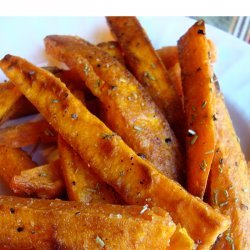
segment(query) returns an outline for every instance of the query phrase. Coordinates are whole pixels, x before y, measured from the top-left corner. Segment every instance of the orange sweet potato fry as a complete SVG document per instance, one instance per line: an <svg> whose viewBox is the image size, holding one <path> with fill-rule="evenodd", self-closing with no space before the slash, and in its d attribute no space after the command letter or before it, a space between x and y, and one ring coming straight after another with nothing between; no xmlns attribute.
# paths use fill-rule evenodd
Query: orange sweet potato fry
<svg viewBox="0 0 250 250"><path fill-rule="evenodd" d="M107 21L123 52L130 69L139 81L150 94L155 102L161 110L163 112L179 140L183 140L184 131L183 124L183 120L184 114L180 98L178 96L174 87L168 78L166 70L159 56L155 51L146 34L136 17L107 17Z"/></svg>
<svg viewBox="0 0 250 250"><path fill-rule="evenodd" d="M1 124L6 120L10 118L15 112L17 110L12 106L19 101L22 96L22 95L14 85L8 82L7 83L1 84L0 93L0 124Z"/></svg>
<svg viewBox="0 0 250 250"><path fill-rule="evenodd" d="M80 201L86 203L98 203L117 204L117 199L114 190L99 178L92 170L70 146L59 136L58 144L59 148L61 167L64 178L69 199L75 201Z"/></svg>
<svg viewBox="0 0 250 250"><path fill-rule="evenodd" d="M230 220L216 211L196 197L192 196L187 192L178 184L157 171L153 165L140 157L124 143L122 139L105 126L98 118L92 115L77 98L74 97L62 82L51 74L29 63L25 60L16 56L7 55L0 62L0 66L10 79L13 80L18 88L33 104L43 115L48 121L60 134L66 142L70 144L89 165L94 172L104 181L113 187L121 196L127 204L140 204L144 206L144 210L152 206L158 206L168 211L176 223L180 223L194 240L199 245L200 249L209 248L214 242L219 234L223 233L230 226ZM50 105L53 99L61 100L55 105ZM32 77L29 75L32 71Z"/></svg>
<svg viewBox="0 0 250 250"><path fill-rule="evenodd" d="M173 250L178 250L176 249L185 250L191 250L195 249L195 245L194 242L187 233L187 231L178 224L175 231L170 240L170 246L166 249Z"/></svg>
<svg viewBox="0 0 250 250"><path fill-rule="evenodd" d="M167 70L172 67L177 63L179 63L179 59L178 50L177 46L167 46L156 50L157 54L159 55L165 66ZM217 55L216 48L215 44L209 39L207 39L209 47L210 47L209 53L210 55L210 59L212 63L215 63L217 59Z"/></svg>
<svg viewBox="0 0 250 250"><path fill-rule="evenodd" d="M103 42L98 44L97 46L106 52L110 54L113 58L117 60L123 65L125 65L125 60L122 52L119 45L116 41L111 41L107 42Z"/></svg>
<svg viewBox="0 0 250 250"><path fill-rule="evenodd" d="M37 249L102 249L157 249L162 250L167 248L170 238L174 232L175 226L170 217L164 210L154 207L143 212L143 206L123 206L104 204L99 204L85 205L79 202L54 200L44 200L28 199L13 197L0 196L0 204L1 208L0 213L0 249L4 248L16 250L20 249L27 250L35 247Z"/></svg>
<svg viewBox="0 0 250 250"><path fill-rule="evenodd" d="M100 99L106 110L106 121L109 127L121 136L126 142L130 146L140 155L146 158L150 161L163 173L173 179L181 181L182 173L182 156L180 153L179 146L175 137L166 120L156 106L147 93L131 74L115 59L100 49L79 38L67 36L49 36L45 38L46 51L51 55L67 64L70 67L76 69L92 92L95 95Z"/></svg>
<svg viewBox="0 0 250 250"><path fill-rule="evenodd" d="M8 147L6 146L0 146L0 175L8 186L10 185L11 180L13 176L18 175L24 170L30 169L36 167L36 163L33 162L28 154L24 151L20 149Z"/></svg>
<svg viewBox="0 0 250 250"><path fill-rule="evenodd" d="M0 145L5 145L9 147L12 147L17 148L22 147L40 142L48 143L50 142L54 142L58 139L56 133L53 128L49 125L47 121L43 120L39 120L41 121L33 122L28 122L5 128L4 129L0 129Z"/></svg>
<svg viewBox="0 0 250 250"><path fill-rule="evenodd" d="M217 90L216 97L216 122L215 120L217 140L215 155L213 161L208 185L209 199L208 201L210 205L217 209L223 214L230 216L232 223L230 229L225 232L217 241L213 249L247 249L250 245L250 194L250 180L248 177L248 170L246 161L243 154L224 101L223 95Z"/></svg>
<svg viewBox="0 0 250 250"><path fill-rule="evenodd" d="M22 171L19 175L16 175L12 178L10 186L14 193L20 195L26 195L34 197L43 198L47 199L58 198L62 194L64 186L63 178L62 178L60 166L60 160L55 161L45 165L26 170Z"/></svg>
<svg viewBox="0 0 250 250"><path fill-rule="evenodd" d="M205 26L203 20L196 22L178 42L178 47L182 78L184 95L184 106L186 114L187 126L186 149L187 147L187 187L189 192L196 196L203 198L214 153L215 143L215 127L213 117L215 111L214 104L214 95L213 72L210 62L209 53L209 46L205 34Z"/></svg>

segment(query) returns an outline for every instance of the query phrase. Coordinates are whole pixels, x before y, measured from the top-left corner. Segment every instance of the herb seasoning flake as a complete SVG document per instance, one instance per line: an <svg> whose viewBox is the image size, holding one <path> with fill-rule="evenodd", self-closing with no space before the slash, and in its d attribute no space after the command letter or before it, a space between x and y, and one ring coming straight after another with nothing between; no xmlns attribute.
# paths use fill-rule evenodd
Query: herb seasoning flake
<svg viewBox="0 0 250 250"><path fill-rule="evenodd" d="M195 144L195 143L197 140L198 139L198 135L196 133L193 137L193 138L190 143L191 145Z"/></svg>
<svg viewBox="0 0 250 250"><path fill-rule="evenodd" d="M105 242L97 235L96 239L95 239L97 244L98 244L103 248L105 246Z"/></svg>

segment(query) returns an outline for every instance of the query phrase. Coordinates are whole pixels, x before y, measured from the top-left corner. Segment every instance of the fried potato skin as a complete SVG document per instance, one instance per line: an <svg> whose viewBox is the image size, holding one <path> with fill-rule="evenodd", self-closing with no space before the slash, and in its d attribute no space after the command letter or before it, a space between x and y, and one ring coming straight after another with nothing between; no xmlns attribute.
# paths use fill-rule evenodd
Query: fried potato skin
<svg viewBox="0 0 250 250"><path fill-rule="evenodd" d="M163 173L172 179L181 181L183 167L182 158L177 141L166 120L149 95L130 73L116 60L99 48L88 43L80 38L67 36L47 36L45 40L46 51L51 55L67 64L69 67L77 69L80 75L95 96L96 95L100 99L106 110L106 121L109 127L120 135L130 147L139 154L143 155L150 161Z"/></svg>
<svg viewBox="0 0 250 250"><path fill-rule="evenodd" d="M28 154L24 151L20 149L8 147L6 146L0 146L0 175L8 186L9 185L13 176L18 175L24 170L29 169L36 167L36 163L32 161L32 160Z"/></svg>
<svg viewBox="0 0 250 250"><path fill-rule="evenodd" d="M209 206L187 192L178 184L158 172L150 162L142 159L124 143L120 137L115 134L85 108L80 101L75 98L61 81L49 73L32 65L23 59L9 55L0 61L0 66L10 79L14 80L20 91L30 100L49 122L61 135L66 142L69 143L90 166L97 175L116 190L128 204L137 204L153 206L158 206L168 211L176 223L179 223L186 228L189 234L196 242L200 242L200 247L204 249L210 247L214 242L217 236L229 227L230 221L219 213L215 211ZM51 100L56 98L61 101L55 105L51 105ZM34 72L32 80L29 75L30 71ZM40 98L36 98L38 93Z"/></svg>
<svg viewBox="0 0 250 250"><path fill-rule="evenodd" d="M49 199L58 198L62 193L64 188L64 184L61 172L60 165L60 160L55 161L45 165L22 171L19 175L14 176L11 181L11 188L15 194L22 195L26 195L45 199Z"/></svg>
<svg viewBox="0 0 250 250"><path fill-rule="evenodd" d="M28 122L9 127L2 129L0 129L0 145L4 145L9 147L18 148L33 144L35 144L39 142L49 143L50 142L54 142L58 139L56 133L53 128L49 125L47 121L43 120L39 120L41 121L33 122Z"/></svg>
<svg viewBox="0 0 250 250"><path fill-rule="evenodd" d="M223 214L230 216L232 223L230 229L225 232L217 241L213 249L240 249L247 249L250 245L250 197L249 193L250 189L250 181L248 178L248 172L247 163L242 152L241 147L225 104L223 95L217 89L216 98L216 122L215 120L217 141L215 154L211 169L208 188L209 195L209 199L208 201L211 206L217 209Z"/></svg>
<svg viewBox="0 0 250 250"><path fill-rule="evenodd" d="M61 167L66 185L68 196L70 200L75 201L80 201L86 203L96 203L117 204L118 202L113 189L100 179L93 171L73 149L70 145L68 145L59 135L58 141L59 151L60 157Z"/></svg>
<svg viewBox="0 0 250 250"><path fill-rule="evenodd" d="M106 17L107 21L121 48L130 67L129 67L138 80L150 94L158 106L163 112L179 140L183 140L183 117L184 117L182 105L174 87L171 83L168 78L167 72L160 58L154 49L148 37L136 17L117 17L114 16L110 17Z"/></svg>
<svg viewBox="0 0 250 250"><path fill-rule="evenodd" d="M105 248L112 249L166 249L169 240L175 229L175 225L168 214L163 210L159 208L151 208L141 214L142 206L123 206L103 204L92 204L90 207L79 202L75 202L55 200L46 200L26 199L0 196L0 221L1 225L0 234L0 248L5 247L8 249L78 249L86 248L91 249L102 249L100 242L100 238L105 245Z"/></svg>
<svg viewBox="0 0 250 250"><path fill-rule="evenodd" d="M205 27L204 22L201 20L196 22L178 42L178 47L182 78L184 95L184 107L186 115L187 127L186 133L187 167L187 187L189 192L196 196L203 198L211 165L213 159L215 144L215 127L213 117L215 110L214 101L215 97L214 84L212 83L213 75L213 71L210 63L209 52L209 46L205 34Z"/></svg>

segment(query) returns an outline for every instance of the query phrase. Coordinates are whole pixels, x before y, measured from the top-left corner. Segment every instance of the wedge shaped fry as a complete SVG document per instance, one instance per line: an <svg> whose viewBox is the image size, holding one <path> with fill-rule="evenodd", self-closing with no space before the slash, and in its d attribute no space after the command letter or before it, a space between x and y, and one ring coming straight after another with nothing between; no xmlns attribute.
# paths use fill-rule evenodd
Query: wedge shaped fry
<svg viewBox="0 0 250 250"><path fill-rule="evenodd" d="M187 128L186 146L187 150L187 183L188 191L194 195L202 198L206 189L207 181L214 153L215 143L215 133L214 116L215 112L214 103L214 96L213 71L210 63L209 52L209 45L205 36L205 27L204 22L201 20L196 22L178 42L178 47L182 78L184 95L184 106L186 114Z"/></svg>
<svg viewBox="0 0 250 250"><path fill-rule="evenodd" d="M138 80L146 89L150 94L155 102L165 115L171 127L175 132L178 138L182 140L184 135L183 130L183 118L184 116L181 102L173 86L167 76L167 72L161 60L155 51L148 37L136 17L113 17L115 16L106 18L113 34L115 35L129 65L131 70Z"/></svg>
<svg viewBox="0 0 250 250"><path fill-rule="evenodd" d="M63 174L69 199L75 201L80 201L86 203L99 203L116 204L117 202L113 189L100 179L93 171L71 147L59 136L58 144L59 148L61 167Z"/></svg>
<svg viewBox="0 0 250 250"><path fill-rule="evenodd" d="M67 36L49 36L45 38L46 51L51 55L67 64L69 67L77 69L78 72L92 92L95 95L99 98L107 111L106 119L108 126L121 136L131 148L133 148L136 152L149 160L164 174L175 180L181 180L182 159L176 139L167 122L147 93L131 74L115 59L97 47L90 44L79 38Z"/></svg>
<svg viewBox="0 0 250 250"><path fill-rule="evenodd" d="M40 142L48 143L49 142L54 142L57 140L57 136L55 131L54 130L48 123L48 122L44 120L39 120L41 121L33 122L29 122L9 127L2 129L0 129L0 145L5 145L11 147L17 148L22 147L33 144L35 144L39 141Z"/></svg>
<svg viewBox="0 0 250 250"><path fill-rule="evenodd" d="M6 146L0 146L0 175L8 186L9 185L13 176L18 175L24 170L30 169L36 167L36 165L32 160L28 154L24 151L20 149L8 147Z"/></svg>
<svg viewBox="0 0 250 250"><path fill-rule="evenodd" d="M175 222L180 224L187 229L188 234L199 244L201 248L208 248L213 244L219 234L225 231L229 226L230 220L216 211L196 197L192 196L187 192L178 184L157 171L153 165L140 157L124 143L122 139L105 126L101 121L90 113L78 99L73 96L62 82L51 74L34 66L23 59L15 56L7 55L0 61L0 66L6 74L16 85L21 92L29 99L48 121L60 134L66 142L70 144L101 179L113 187L128 204L140 204L144 206L144 211L150 206L158 206L169 211ZM59 100L58 105L51 105L51 100L55 98ZM32 77L29 76L32 71Z"/></svg>
<svg viewBox="0 0 250 250"><path fill-rule="evenodd" d="M78 202L54 200L39 200L0 196L0 221L1 225L0 232L0 249L6 248L15 250L20 249L25 250L35 246L38 249L123 249L166 249L170 238L175 230L175 226L170 217L164 210L154 207L142 213L143 206L123 206L103 204L94 204L88 206Z"/></svg>
<svg viewBox="0 0 250 250"><path fill-rule="evenodd" d="M250 181L248 177L248 170L246 161L243 154L224 101L223 95L217 90L216 97L216 122L215 120L217 141L215 154L211 169L210 179L208 187L209 195L209 204L220 211L223 214L230 216L232 223L230 229L225 232L217 241L213 249L247 249L250 245L250 194Z"/></svg>
<svg viewBox="0 0 250 250"><path fill-rule="evenodd" d="M60 167L60 160L55 161L50 163L49 164L22 171L19 175L14 176L11 181L11 188L16 194L21 195L27 195L35 197L48 199L57 198L62 194L64 186L63 180Z"/></svg>
<svg viewBox="0 0 250 250"><path fill-rule="evenodd" d="M195 249L194 241L193 241L187 233L187 231L178 224L175 231L170 240L170 246L166 249L175 250L179 249L182 250L191 250Z"/></svg>

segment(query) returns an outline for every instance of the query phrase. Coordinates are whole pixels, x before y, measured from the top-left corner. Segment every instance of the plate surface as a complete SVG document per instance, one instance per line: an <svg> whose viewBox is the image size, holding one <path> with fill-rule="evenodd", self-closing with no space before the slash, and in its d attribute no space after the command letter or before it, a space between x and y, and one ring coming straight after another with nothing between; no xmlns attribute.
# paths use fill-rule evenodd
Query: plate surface
<svg viewBox="0 0 250 250"><path fill-rule="evenodd" d="M37 65L48 65L48 60L44 52L43 39L46 35L56 34L73 35L78 35L93 43L111 40L112 38L104 17L0 17L0 59L6 54L11 54L23 57ZM227 105L237 133L241 141L242 147L247 159L250 160L250 73L249 69L250 57L250 46L246 43L226 33L211 26L207 25L206 32L208 37L213 40L217 47L218 56L218 60L214 67L215 72L219 79L222 91L225 96ZM178 40L196 20L183 17L138 17L149 36L155 48L170 45L175 45ZM7 78L0 71L0 82ZM0 187L0 193L6 193L6 189Z"/></svg>

